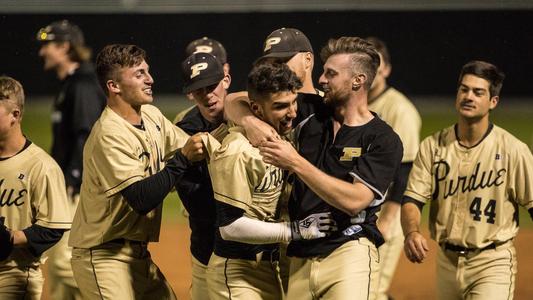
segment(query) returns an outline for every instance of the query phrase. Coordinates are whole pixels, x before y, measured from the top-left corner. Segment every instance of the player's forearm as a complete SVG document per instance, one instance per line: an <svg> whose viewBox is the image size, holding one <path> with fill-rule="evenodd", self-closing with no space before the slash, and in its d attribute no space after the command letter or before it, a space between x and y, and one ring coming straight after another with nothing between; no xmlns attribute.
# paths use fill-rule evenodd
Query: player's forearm
<svg viewBox="0 0 533 300"><path fill-rule="evenodd" d="M388 230L396 218L398 213L400 212L401 205L397 202L392 201L388 200L381 206L381 210L377 223L379 229L380 227L380 230Z"/></svg>
<svg viewBox="0 0 533 300"><path fill-rule="evenodd" d="M420 232L421 211L417 205L413 203L410 202L402 204L401 209L401 223L404 235L405 236L413 232Z"/></svg>
<svg viewBox="0 0 533 300"><path fill-rule="evenodd" d="M231 121L238 125L242 126L246 123L251 121L258 120L252 112L249 105L247 97L247 92L239 92L237 93L232 93L228 95L225 100L224 111L225 116L227 120Z"/></svg>
<svg viewBox="0 0 533 300"><path fill-rule="evenodd" d="M26 236L23 231L19 230L14 230L13 232L12 230L13 240L13 245L16 247L24 247L27 245L28 241Z"/></svg>
<svg viewBox="0 0 533 300"><path fill-rule="evenodd" d="M227 240L251 244L269 244L283 242L290 242L291 232L290 225L287 223L277 223L265 222L248 218L243 216L234 221L230 224L219 228L221 236L224 240Z"/></svg>
<svg viewBox="0 0 533 300"><path fill-rule="evenodd" d="M329 204L351 216L355 216L369 205L374 198L373 192L361 183L353 184L333 177L323 172L310 163L304 158L299 156L295 161L291 168L294 173L314 192L323 200Z"/></svg>

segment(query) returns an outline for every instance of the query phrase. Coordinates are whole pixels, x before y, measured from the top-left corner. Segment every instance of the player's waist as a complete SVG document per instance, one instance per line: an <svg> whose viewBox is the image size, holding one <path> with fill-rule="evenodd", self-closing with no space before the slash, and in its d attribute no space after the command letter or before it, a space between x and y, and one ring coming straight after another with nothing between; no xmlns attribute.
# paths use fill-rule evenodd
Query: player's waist
<svg viewBox="0 0 533 300"><path fill-rule="evenodd" d="M266 247L257 248L257 251L235 251L235 249L230 250L221 248L215 246L214 253L218 256L231 259L240 259L256 261L279 261L279 247L276 243L276 245L266 245Z"/></svg>
<svg viewBox="0 0 533 300"><path fill-rule="evenodd" d="M501 242L493 242L483 247L465 247L446 242L440 244L441 248L445 251L449 251L457 253L459 255L464 255L477 253L482 252L487 250L491 250L509 247L512 243L512 240Z"/></svg>

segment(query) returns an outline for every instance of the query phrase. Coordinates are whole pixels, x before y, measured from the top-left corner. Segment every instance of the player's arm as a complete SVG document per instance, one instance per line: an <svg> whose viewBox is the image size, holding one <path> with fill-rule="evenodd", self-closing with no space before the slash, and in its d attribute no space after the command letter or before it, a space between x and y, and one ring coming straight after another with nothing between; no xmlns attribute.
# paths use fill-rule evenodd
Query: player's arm
<svg viewBox="0 0 533 300"><path fill-rule="evenodd" d="M43 252L47 250L57 243L61 238L65 229L53 229L40 226L35 224L23 230L9 230L4 224L4 217L0 217L0 261L5 260L11 254L13 247L27 247L33 255L37 257L41 256Z"/></svg>
<svg viewBox="0 0 533 300"><path fill-rule="evenodd" d="M400 212L402 197L407 185L407 180L410 171L412 167L412 162L407 163L401 163L400 167L397 174L394 179L394 183L392 187L388 190L388 200L383 203L379 217L377 221L377 225L386 240L390 237L390 228L397 216Z"/></svg>
<svg viewBox="0 0 533 300"><path fill-rule="evenodd" d="M407 257L411 262L421 263L427 257L427 253L429 250L426 239L423 236L420 231L421 212L424 204L409 197L405 197L401 209L401 223L405 238L404 243L404 250Z"/></svg>
<svg viewBox="0 0 533 300"><path fill-rule="evenodd" d="M353 184L327 174L316 167L301 156L298 153L289 142L277 139L262 143L259 148L265 162L269 163L290 171L294 173L325 202L351 216L355 216L361 211L369 206L374 199L384 200L384 194L392 179L401 158L401 143L396 145L393 142L391 147L384 152L372 154L365 163L370 166L380 167L379 178L373 178L381 187L368 183L354 172L349 172L354 178ZM370 169L362 172L370 174L376 171ZM399 138L395 138L399 143Z"/></svg>
<svg viewBox="0 0 533 300"><path fill-rule="evenodd" d="M243 209L217 201L217 215L219 219L219 229L222 239L227 240L251 244L267 244L283 242L288 242L292 240L313 239L321 238L326 236L331 232L337 230L335 223L330 213L321 213L313 214L302 220L289 222L281 222L277 223L260 221L246 217Z"/></svg>
<svg viewBox="0 0 533 300"><path fill-rule="evenodd" d="M133 183L121 190L121 193L133 210L142 215L146 214L161 204L167 195L181 178L189 166L191 161L196 161L203 156L203 144L200 136L204 133L199 133L188 139L184 147L179 150L167 163L163 169L155 174Z"/></svg>
<svg viewBox="0 0 533 300"><path fill-rule="evenodd" d="M249 104L248 93L244 91L243 92L231 93L226 96L224 107L224 111L226 119L244 128L248 139L252 145L256 146L270 137L277 137L278 134L273 127L256 117L252 112Z"/></svg>

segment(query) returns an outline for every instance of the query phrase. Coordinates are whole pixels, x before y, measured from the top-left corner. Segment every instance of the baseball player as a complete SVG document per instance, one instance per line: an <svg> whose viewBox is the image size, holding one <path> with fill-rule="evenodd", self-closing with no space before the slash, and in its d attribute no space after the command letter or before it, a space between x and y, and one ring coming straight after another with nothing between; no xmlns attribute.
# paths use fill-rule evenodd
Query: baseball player
<svg viewBox="0 0 533 300"><path fill-rule="evenodd" d="M411 171L402 206L401 218L405 239L405 254L410 261L418 263L423 262L429 250L426 239L420 234L420 216L423 205L431 200L430 227L431 236L439 245L437 252L437 295L439 299L513 299L517 268L516 253L513 240L518 230L518 205L525 207L533 217L533 156L526 145L506 131L490 122L490 111L496 108L505 75L495 65L481 61L471 61L463 66L459 78L455 105L459 116L456 124L437 132L423 140Z"/></svg>
<svg viewBox="0 0 533 300"><path fill-rule="evenodd" d="M421 118L415 106L400 92L386 83L392 68L389 52L385 43L376 37L370 37L365 39L374 45L380 56L381 62L369 92L368 109L378 114L381 119L391 126L401 139L404 150L401 164L397 174L395 175L392 186L387 193L387 199L383 204L376 224L385 238L385 244L378 248L380 259L380 267L377 288L377 300L384 300L388 299L387 293L403 247L403 235L400 222L400 210L401 202L409 174L420 143L419 137L421 126Z"/></svg>
<svg viewBox="0 0 533 300"><path fill-rule="evenodd" d="M21 299L40 299L43 285L43 278L40 266L44 260L40 255L60 240L64 232L70 228L72 219L66 193L64 176L58 165L48 154L25 137L21 129L24 104L24 92L21 84L13 78L1 76L0 81L0 299L10 300Z"/></svg>
<svg viewBox="0 0 533 300"><path fill-rule="evenodd" d="M224 103L231 80L230 74L225 74L223 67L219 60L209 53L195 53L188 57L182 64L182 69L185 81L184 92L192 97L196 105L182 113L178 114L176 125L191 135L201 132L209 132L221 141L227 133L224 117ZM187 169L182 179L176 185L176 189L187 212L191 234L192 273L191 298L200 300L209 299L206 278L206 269L213 250L216 228L216 216L215 201L213 197L213 190L206 162L203 161Z"/></svg>
<svg viewBox="0 0 533 300"><path fill-rule="evenodd" d="M191 54L200 53L207 53L211 54L216 57L218 61L222 64L224 72L226 75L230 73L230 66L227 60L227 53L224 46L217 40L206 37L202 37L191 42L186 46L185 53L188 58Z"/></svg>
<svg viewBox="0 0 533 300"><path fill-rule="evenodd" d="M379 256L376 248L383 243L383 238L376 225L376 213L385 199L385 195L402 158L402 144L397 134L384 122L367 108L367 95L380 63L379 54L369 42L357 37L342 37L338 39L331 39L321 52L325 68L320 80L325 92L325 101L327 106L308 117L297 133L298 153L291 144L280 140L274 140L262 143L259 150L266 162L295 173L296 177L289 207L290 219L297 219L312 213L331 213L340 230L325 238L308 241L291 241L287 252L291 259L288 299L375 299Z"/></svg>
<svg viewBox="0 0 533 300"><path fill-rule="evenodd" d="M107 45L97 56L97 75L108 96L107 105L98 121L94 125L84 149L84 170L79 205L74 218L69 244L73 247L72 268L83 299L175 299L174 293L163 275L151 259L147 244L158 240L161 219L162 201L182 175L188 164L187 156L190 160L203 159L201 137L190 137L165 118L158 109L150 104L153 100L152 93L153 78L150 74L144 50L134 45Z"/></svg>
<svg viewBox="0 0 533 300"><path fill-rule="evenodd" d="M85 46L83 34L79 27L66 20L54 22L38 31L37 40L40 45L39 55L43 58L45 70L53 70L61 81L61 89L54 102L52 118L52 145L51 154L63 171L67 187L67 193L73 214L78 202L82 175L82 154L84 145L92 126L99 116L105 106L105 96L97 80L94 68L90 62L91 50ZM72 248L67 246L69 231L66 231L60 242L48 251L48 257L47 280L53 283L50 287L51 299L82 299L73 277L70 262Z"/></svg>
<svg viewBox="0 0 533 300"><path fill-rule="evenodd" d="M210 156L209 167L217 209L217 221L219 229L216 235L214 252L210 259L207 274L210 299L282 299L284 295L277 262L279 258L278 243L293 240L319 238L327 235L324 231L335 230L328 214L316 214L295 222L277 222L279 217L278 202L283 183L283 171L275 166L264 163L258 149L252 146L248 140L242 127L231 127L221 146L213 139L205 142ZM284 64L260 64L252 69L248 77L248 92L250 96L252 110L257 117L270 124L281 136L292 129L292 121L296 115L296 90L301 87L301 83L294 73Z"/></svg>

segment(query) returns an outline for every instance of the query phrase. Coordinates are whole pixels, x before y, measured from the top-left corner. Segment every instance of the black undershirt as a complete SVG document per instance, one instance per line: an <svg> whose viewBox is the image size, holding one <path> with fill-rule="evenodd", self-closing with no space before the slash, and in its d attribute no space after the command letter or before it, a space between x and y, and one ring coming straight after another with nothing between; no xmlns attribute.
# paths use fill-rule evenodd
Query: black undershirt
<svg viewBox="0 0 533 300"><path fill-rule="evenodd" d="M22 229L27 239L27 247L32 255L39 257L44 252L56 244L61 238L66 229L57 229L47 228L34 224L29 227L23 230Z"/></svg>

